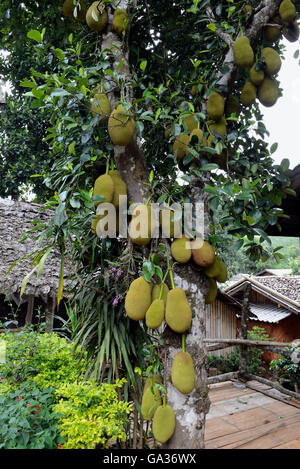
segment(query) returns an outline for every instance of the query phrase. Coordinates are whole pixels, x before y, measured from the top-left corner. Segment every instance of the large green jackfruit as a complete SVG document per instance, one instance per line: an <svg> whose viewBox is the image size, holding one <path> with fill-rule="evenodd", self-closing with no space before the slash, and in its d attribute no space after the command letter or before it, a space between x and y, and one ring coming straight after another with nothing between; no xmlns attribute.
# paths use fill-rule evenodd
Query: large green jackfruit
<svg viewBox="0 0 300 469"><path fill-rule="evenodd" d="M114 186L113 179L107 174L103 174L97 178L94 184L93 196L94 195L102 195L106 199L102 201L108 203L112 202L113 198L114 190ZM95 202L95 205L97 206L102 202Z"/></svg>
<svg viewBox="0 0 300 469"><path fill-rule="evenodd" d="M190 242L188 238L184 235L182 237L174 240L171 245L171 252L173 257L177 262L182 263L187 263L190 259L192 254Z"/></svg>
<svg viewBox="0 0 300 469"><path fill-rule="evenodd" d="M193 241L192 246L192 256L195 263L201 267L206 267L214 263L215 257L215 252L213 247L209 242L201 240L202 239L197 239Z"/></svg>
<svg viewBox="0 0 300 469"><path fill-rule="evenodd" d="M257 89L255 85L251 82L247 81L244 86L241 93L241 97L240 99L242 104L247 107L252 105L255 101L257 96Z"/></svg>
<svg viewBox="0 0 300 469"><path fill-rule="evenodd" d="M237 97L232 95L229 95L225 102L225 115L227 118L234 114L238 117L240 113L241 109L239 101Z"/></svg>
<svg viewBox="0 0 300 469"><path fill-rule="evenodd" d="M276 104L277 101L279 96L279 91L277 82L273 79L266 77L263 82L258 89L258 98L261 103L262 104L266 107L270 107Z"/></svg>
<svg viewBox="0 0 300 469"><path fill-rule="evenodd" d="M152 302L157 299L159 299L161 288L162 285L161 284L157 284L153 286L152 293ZM167 296L169 291L168 285L165 283L163 283L163 285L162 300L164 301L164 305L166 305Z"/></svg>
<svg viewBox="0 0 300 469"><path fill-rule="evenodd" d="M206 276L210 278L215 278L220 272L220 263L222 262L221 258L217 255L216 256L213 263L205 268L204 271Z"/></svg>
<svg viewBox="0 0 300 469"><path fill-rule="evenodd" d="M118 170L110 170L108 174L110 175L113 181L114 185L114 193L112 202L115 207L119 209L119 197L122 196L126 196L127 194L127 187L126 183L122 180L120 173Z"/></svg>
<svg viewBox="0 0 300 469"><path fill-rule="evenodd" d="M198 127L198 119L196 115L197 114L191 114L183 117L183 122L187 128L187 131L191 132L192 131Z"/></svg>
<svg viewBox="0 0 300 469"><path fill-rule="evenodd" d="M118 104L112 112L109 118L108 123L108 132L111 139L114 144L120 146L125 146L129 144L132 140L135 133L135 122L132 113L123 108L122 104Z"/></svg>
<svg viewBox="0 0 300 469"><path fill-rule="evenodd" d="M156 382L162 384L161 378L155 375L155 376L147 378L144 388L143 393L141 405L141 409L144 420L151 420L153 417L157 409L162 403L160 393L158 389L155 385Z"/></svg>
<svg viewBox="0 0 300 469"><path fill-rule="evenodd" d="M216 92L212 92L209 97L207 103L207 112L208 118L213 120L217 122L218 121L220 120L224 113L224 110L225 102L224 98L220 93Z"/></svg>
<svg viewBox="0 0 300 469"><path fill-rule="evenodd" d="M296 16L296 8L294 4L291 0L283 0L280 5L279 9L279 13L282 20L282 21L286 23L294 21Z"/></svg>
<svg viewBox="0 0 300 469"><path fill-rule="evenodd" d="M241 68L245 68L249 67L253 64L254 58L254 53L249 40L246 36L239 36L235 41L233 45L234 59L235 63Z"/></svg>
<svg viewBox="0 0 300 469"><path fill-rule="evenodd" d="M90 28L96 31L100 32L104 30L106 28L108 20L108 16L107 11L102 3L98 1L94 1L91 5L87 11L86 16L86 22Z"/></svg>
<svg viewBox="0 0 300 469"><path fill-rule="evenodd" d="M215 276L215 280L220 283L224 283L226 282L228 277L228 273L227 268L225 264L222 260L220 260L219 267L219 273Z"/></svg>
<svg viewBox="0 0 300 469"><path fill-rule="evenodd" d="M195 384L195 372L193 360L190 354L186 352L181 351L176 354L173 361L171 373L171 377L172 383L178 391L183 394L187 394L191 393L194 388Z"/></svg>
<svg viewBox="0 0 300 469"><path fill-rule="evenodd" d="M267 75L271 76L277 74L280 70L282 63L281 59L278 53L275 49L268 47L267 47L262 50L261 56L264 57L266 65L265 72Z"/></svg>
<svg viewBox="0 0 300 469"><path fill-rule="evenodd" d="M107 121L111 113L111 107L110 102L106 94L104 93L100 93L96 92L93 97L91 101L92 105L91 108L93 116L101 115L102 116L100 122L104 122Z"/></svg>
<svg viewBox="0 0 300 469"><path fill-rule="evenodd" d="M209 142L214 139L210 137L214 136L214 132L218 132L217 133L222 135L225 136L227 135L227 125L226 121L225 116L222 116L220 120L217 122L213 124L209 125L209 130L211 133L213 135L208 138L208 142Z"/></svg>
<svg viewBox="0 0 300 469"><path fill-rule="evenodd" d="M125 298L125 310L127 315L132 319L136 321L143 320L147 311L151 304L152 284L146 281L143 277L139 277L132 282L128 291Z"/></svg>
<svg viewBox="0 0 300 469"><path fill-rule="evenodd" d="M262 69L256 70L257 64L255 64L251 67L250 72L250 79L252 83L256 86L259 86L262 82L264 80L265 74L263 70Z"/></svg>
<svg viewBox="0 0 300 469"><path fill-rule="evenodd" d="M176 238L180 236L182 232L182 220L174 210L166 209L162 209L160 212L160 223L162 231L162 235L169 238Z"/></svg>
<svg viewBox="0 0 300 469"><path fill-rule="evenodd" d="M176 138L173 145L172 150L174 154L176 154L177 161L179 161L183 160L186 155L188 154L189 150L188 143L189 145L190 138L188 134L179 134Z"/></svg>
<svg viewBox="0 0 300 469"><path fill-rule="evenodd" d="M279 40L281 36L281 20L279 16L274 17L269 20L270 26L268 26L268 25L263 28L263 35L265 40L269 43L273 43ZM270 25L275 25L273 26Z"/></svg>
<svg viewBox="0 0 300 469"><path fill-rule="evenodd" d="M164 319L165 311L165 304L163 299L155 299L151 304L146 313L145 318L147 327L151 329L157 329L162 323Z"/></svg>
<svg viewBox="0 0 300 469"><path fill-rule="evenodd" d="M166 309L165 319L170 328L175 332L182 334L190 328L192 320L192 311L189 304L185 293L183 289L179 288L174 289L169 291L167 296Z"/></svg>
<svg viewBox="0 0 300 469"><path fill-rule="evenodd" d="M215 300L217 296L218 289L216 281L214 278L210 278L209 281L209 291L205 298L205 304L212 304Z"/></svg>
<svg viewBox="0 0 300 469"><path fill-rule="evenodd" d="M63 4L63 13L64 15L69 17L74 18L74 12L75 6L73 2L73 0L65 0ZM78 21L82 21L85 19L86 13L86 5L84 1L80 1L79 7L77 7L76 14L77 14L76 19L80 20Z"/></svg>
<svg viewBox="0 0 300 469"><path fill-rule="evenodd" d="M121 8L117 8L114 13L113 18L113 29L121 38L123 34L123 32L127 32L128 28L128 24L129 18L126 10Z"/></svg>
<svg viewBox="0 0 300 469"><path fill-rule="evenodd" d="M135 207L132 213L132 220L129 226L129 235L133 243L142 246L149 244L154 233L156 225L155 222L155 215L154 211L151 206L143 205L142 204Z"/></svg>
<svg viewBox="0 0 300 469"><path fill-rule="evenodd" d="M162 444L167 442L172 436L175 430L176 421L175 414L171 406L167 405L165 406L160 406L156 409L153 420L153 434L156 440Z"/></svg>

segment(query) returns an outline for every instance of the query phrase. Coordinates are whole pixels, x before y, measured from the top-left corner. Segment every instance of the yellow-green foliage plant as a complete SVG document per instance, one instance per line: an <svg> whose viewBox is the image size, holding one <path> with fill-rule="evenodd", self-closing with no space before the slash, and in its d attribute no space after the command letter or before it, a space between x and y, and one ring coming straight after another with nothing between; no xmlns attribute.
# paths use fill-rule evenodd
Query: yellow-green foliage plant
<svg viewBox="0 0 300 469"><path fill-rule="evenodd" d="M60 416L58 424L61 434L65 441L62 445L60 449L94 449L96 445L102 448L108 448L111 440L121 439L119 441L126 441L126 426L129 422L128 416L131 411L131 404L119 400L117 389L123 387L126 380L122 379L113 384L104 383L100 385L94 382L77 382L65 384L60 386L56 393L59 400L58 404L54 406L54 409Z"/></svg>

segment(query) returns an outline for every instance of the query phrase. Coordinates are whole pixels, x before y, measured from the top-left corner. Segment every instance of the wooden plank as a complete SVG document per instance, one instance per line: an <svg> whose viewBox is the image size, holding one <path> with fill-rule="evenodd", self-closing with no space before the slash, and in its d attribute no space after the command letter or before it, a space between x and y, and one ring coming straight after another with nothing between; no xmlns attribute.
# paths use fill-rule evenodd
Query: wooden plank
<svg viewBox="0 0 300 469"><path fill-rule="evenodd" d="M300 439L296 439L296 440L291 441L280 445L273 448L274 449L300 449Z"/></svg>
<svg viewBox="0 0 300 469"><path fill-rule="evenodd" d="M239 430L238 429L238 428L232 424L227 422L225 419L221 418L214 418L216 419L209 420L206 422L205 429L205 440L207 440L208 441L221 436L233 433Z"/></svg>

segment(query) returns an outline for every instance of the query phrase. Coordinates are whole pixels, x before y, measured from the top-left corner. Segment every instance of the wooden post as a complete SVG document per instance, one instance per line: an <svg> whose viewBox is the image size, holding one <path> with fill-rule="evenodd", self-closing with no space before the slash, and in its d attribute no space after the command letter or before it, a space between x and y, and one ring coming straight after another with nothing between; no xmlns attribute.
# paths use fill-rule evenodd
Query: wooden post
<svg viewBox="0 0 300 469"><path fill-rule="evenodd" d="M243 304L242 309L241 324L239 332L239 338L246 340L248 333L248 322L250 314L250 307L249 305L250 301L251 285L247 283L244 293ZM240 345L240 353L239 358L240 356L239 367L239 372L241 376L245 377L247 373L247 355L248 345Z"/></svg>
<svg viewBox="0 0 300 469"><path fill-rule="evenodd" d="M29 325L32 324L33 313L34 301L34 295L28 295L27 311L25 321L25 325Z"/></svg>
<svg viewBox="0 0 300 469"><path fill-rule="evenodd" d="M46 321L45 332L48 333L52 333L53 331L54 317L56 305L55 298L50 295L49 294L47 298L46 317Z"/></svg>

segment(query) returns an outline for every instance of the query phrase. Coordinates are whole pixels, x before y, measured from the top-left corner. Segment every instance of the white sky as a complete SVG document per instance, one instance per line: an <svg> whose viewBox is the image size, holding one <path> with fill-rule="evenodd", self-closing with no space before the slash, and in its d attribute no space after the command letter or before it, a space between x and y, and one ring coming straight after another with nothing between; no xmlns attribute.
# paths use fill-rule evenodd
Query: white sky
<svg viewBox="0 0 300 469"><path fill-rule="evenodd" d="M264 122L270 134L269 140L270 144L278 142L278 149L272 156L276 163L280 163L283 158L287 158L291 161L290 168L292 169L300 163L300 150L299 146L300 122L300 66L298 62L300 58L300 53L298 59L293 58L294 53L299 49L299 42L291 43L284 38L282 42L286 47L285 58L282 62L282 66L278 76L280 82L280 86L283 90L283 95L273 107L267 108L261 105L261 110L264 117Z"/></svg>

